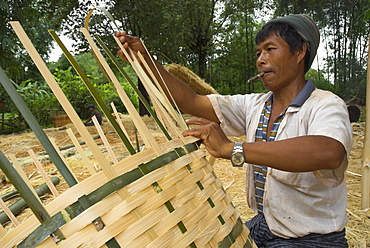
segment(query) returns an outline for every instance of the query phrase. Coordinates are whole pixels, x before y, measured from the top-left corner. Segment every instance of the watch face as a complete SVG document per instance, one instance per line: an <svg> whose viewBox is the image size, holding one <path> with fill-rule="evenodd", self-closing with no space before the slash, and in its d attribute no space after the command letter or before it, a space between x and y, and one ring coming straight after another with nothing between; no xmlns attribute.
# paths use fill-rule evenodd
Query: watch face
<svg viewBox="0 0 370 248"><path fill-rule="evenodd" d="M243 153L234 153L231 158L232 163L235 165L242 165L244 162L244 157Z"/></svg>

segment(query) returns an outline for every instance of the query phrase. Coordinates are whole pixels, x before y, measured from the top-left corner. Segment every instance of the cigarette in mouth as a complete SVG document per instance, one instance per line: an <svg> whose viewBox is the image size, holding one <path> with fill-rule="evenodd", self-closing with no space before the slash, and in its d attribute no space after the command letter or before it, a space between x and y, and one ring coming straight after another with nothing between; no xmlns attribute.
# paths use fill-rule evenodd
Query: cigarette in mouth
<svg viewBox="0 0 370 248"><path fill-rule="evenodd" d="M265 73L266 72L262 72L253 77L247 80L247 83L249 83L253 82L259 78L263 77Z"/></svg>

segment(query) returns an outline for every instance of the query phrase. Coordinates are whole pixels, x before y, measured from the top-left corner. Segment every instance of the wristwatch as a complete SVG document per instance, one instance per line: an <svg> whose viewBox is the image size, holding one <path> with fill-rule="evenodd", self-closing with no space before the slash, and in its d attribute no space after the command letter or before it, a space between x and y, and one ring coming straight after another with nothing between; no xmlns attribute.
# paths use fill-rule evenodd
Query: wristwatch
<svg viewBox="0 0 370 248"><path fill-rule="evenodd" d="M243 143L238 143L237 141L234 145L234 147L230 158L231 162L234 167L242 167L245 161L245 159L243 149Z"/></svg>

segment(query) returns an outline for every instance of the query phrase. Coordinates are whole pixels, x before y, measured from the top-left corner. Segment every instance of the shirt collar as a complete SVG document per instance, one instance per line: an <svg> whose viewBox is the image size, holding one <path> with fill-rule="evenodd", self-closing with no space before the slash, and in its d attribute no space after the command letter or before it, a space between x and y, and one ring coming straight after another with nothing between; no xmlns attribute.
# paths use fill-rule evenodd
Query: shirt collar
<svg viewBox="0 0 370 248"><path fill-rule="evenodd" d="M290 104L289 106L298 106L298 107L302 106L304 102L308 99L311 94L315 89L312 79L308 79L305 85L295 98ZM272 102L273 96L273 94L272 93L266 101L266 103Z"/></svg>

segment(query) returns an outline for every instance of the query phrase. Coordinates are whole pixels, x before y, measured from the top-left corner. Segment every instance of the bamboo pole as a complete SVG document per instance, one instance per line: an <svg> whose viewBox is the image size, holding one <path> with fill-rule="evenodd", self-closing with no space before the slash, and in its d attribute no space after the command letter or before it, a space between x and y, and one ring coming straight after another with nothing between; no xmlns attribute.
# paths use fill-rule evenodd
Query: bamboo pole
<svg viewBox="0 0 370 248"><path fill-rule="evenodd" d="M366 114L365 133L364 144L362 164L363 165L362 170L362 175L361 179L362 183L362 209L366 209L370 207L370 132L370 77L370 42L369 40L368 55L367 68L367 72L366 103Z"/></svg>
<svg viewBox="0 0 370 248"><path fill-rule="evenodd" d="M118 124L104 103L104 102L94 87L91 83L86 75L73 57L53 30L49 30L50 34L57 43L62 50L64 54L80 77L101 109L123 142L131 155L136 153L127 135L123 131Z"/></svg>

